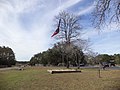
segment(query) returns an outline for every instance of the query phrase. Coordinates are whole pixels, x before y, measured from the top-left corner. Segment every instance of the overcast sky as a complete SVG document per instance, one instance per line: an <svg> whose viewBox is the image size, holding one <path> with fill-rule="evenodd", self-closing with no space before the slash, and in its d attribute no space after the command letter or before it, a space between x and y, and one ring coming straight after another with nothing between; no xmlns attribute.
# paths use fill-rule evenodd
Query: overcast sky
<svg viewBox="0 0 120 90"><path fill-rule="evenodd" d="M90 17L91 12L94 10L94 6L95 4L94 0L0 0L0 46L7 46L11 48L12 48L15 53L17 61L18 60L30 60L30 59L34 54L47 50L49 47L50 49L55 42L55 41L51 36L52 34L55 30L53 26L54 24L53 20L54 16L58 15L59 12L65 10L69 12L83 17L83 18L80 23L82 24L83 28L83 32L85 33L82 37L82 38L87 39L89 38L92 44L91 48L94 52L112 54L116 53L120 53L120 33L119 28L115 28L116 24L112 23L109 27L105 27L100 33L92 27Z"/></svg>

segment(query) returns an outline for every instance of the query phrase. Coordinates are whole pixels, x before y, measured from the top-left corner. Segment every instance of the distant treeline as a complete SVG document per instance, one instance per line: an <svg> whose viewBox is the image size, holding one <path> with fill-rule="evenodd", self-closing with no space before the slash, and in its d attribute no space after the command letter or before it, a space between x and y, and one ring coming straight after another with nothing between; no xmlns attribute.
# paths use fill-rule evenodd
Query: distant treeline
<svg viewBox="0 0 120 90"><path fill-rule="evenodd" d="M84 64L94 65L104 62L110 63L109 62L112 60L114 60L116 64L120 64L120 54L116 54L112 55L105 54L93 55L87 54L87 55L82 52L82 50L75 46L72 46L75 48L71 48L73 49L69 52L71 53L65 53L64 50L65 49L59 48L59 44L58 46L54 46L52 49L48 49L48 50L41 53L35 54L30 60L30 65L32 65L39 64L44 66L49 65L47 66L51 65L54 66L58 66L62 64L65 66L67 66L67 62L68 62L69 62L70 65L75 66L82 64L86 65ZM68 59L68 61L67 61L67 57Z"/></svg>
<svg viewBox="0 0 120 90"><path fill-rule="evenodd" d="M40 64L44 66L48 65L49 67L49 65L56 66L60 65L69 66L67 65L77 66L78 63L81 64L83 63L86 64L86 62L84 58L84 54L80 48L76 46L72 45L73 46L70 46L69 50L65 50L64 45L62 45L62 48L59 44L57 45L53 45L55 46L51 49L48 49L48 50L41 53L36 54L30 59L30 63L31 65Z"/></svg>
<svg viewBox="0 0 120 90"><path fill-rule="evenodd" d="M109 55L107 54L98 54L100 55L92 56L86 56L87 63L91 64L92 65L98 64L103 62L110 63L112 61L114 61L115 64L120 64L120 54Z"/></svg>
<svg viewBox="0 0 120 90"><path fill-rule="evenodd" d="M15 55L12 49L8 47L2 46L4 47L0 47L0 67L9 67L13 65L15 65L16 61L15 59Z"/></svg>
<svg viewBox="0 0 120 90"><path fill-rule="evenodd" d="M54 47L50 49L48 49L48 50L41 53L36 54L29 60L31 61L25 62L18 62L16 63L23 64L37 65L40 64L38 65L48 66L52 65L53 66L69 66L67 65L77 66L81 64L82 65L91 64L89 65L94 65L98 64L102 62L106 62L108 63L112 60L114 60L116 64L120 64L120 54L109 55L107 54L91 55L91 53L86 55L87 54L84 54L82 50L79 47L72 45L66 53L66 51L64 47L64 45L62 45L62 47L58 44L59 45L54 45ZM14 53L12 49L8 47L2 46L4 47L0 47L0 67L6 67L11 66L16 64L15 54Z"/></svg>

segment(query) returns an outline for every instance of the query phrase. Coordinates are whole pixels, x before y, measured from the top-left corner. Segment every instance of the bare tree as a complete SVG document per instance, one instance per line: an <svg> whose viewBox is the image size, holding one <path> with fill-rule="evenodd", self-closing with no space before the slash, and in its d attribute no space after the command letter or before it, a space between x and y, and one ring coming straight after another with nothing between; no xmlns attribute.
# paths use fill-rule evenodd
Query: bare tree
<svg viewBox="0 0 120 90"><path fill-rule="evenodd" d="M84 52L88 52L92 49L89 47L93 44L91 42L90 44L90 39L84 40L80 38L81 39L76 39L78 40L74 42L76 46L77 46Z"/></svg>
<svg viewBox="0 0 120 90"><path fill-rule="evenodd" d="M74 15L64 11L63 11L59 13L59 15L55 17L56 24L58 27L58 20L62 19L61 20L60 25L59 29L60 27L60 31L58 36L57 37L58 39L62 39L64 41L68 44L69 44L73 41L78 39L76 38L79 38L81 28L82 30L80 23L79 24L80 17Z"/></svg>
<svg viewBox="0 0 120 90"><path fill-rule="evenodd" d="M97 52L93 52L91 49L90 51L86 53L86 57L87 63L93 65L99 63L99 62L96 58L97 55L98 57L98 53Z"/></svg>
<svg viewBox="0 0 120 90"><path fill-rule="evenodd" d="M116 22L117 25L120 26L120 0L98 0L96 4L96 7L93 13L94 17L93 23L95 27L95 28L102 29L100 28L104 26L108 24L105 22L111 23L112 22Z"/></svg>
<svg viewBox="0 0 120 90"><path fill-rule="evenodd" d="M63 43L65 43L65 50L62 51L65 51L66 55L67 64L67 68L69 68L69 57L68 57L71 51L72 51L71 46L72 43L73 45L73 42L77 40L79 38L80 34L80 30L82 29L80 23L79 24L80 17L74 15L64 11L60 12L58 16L55 17L56 25L57 27L59 25L60 32L59 33L57 36L57 39L62 40ZM60 21L60 23L57 22Z"/></svg>

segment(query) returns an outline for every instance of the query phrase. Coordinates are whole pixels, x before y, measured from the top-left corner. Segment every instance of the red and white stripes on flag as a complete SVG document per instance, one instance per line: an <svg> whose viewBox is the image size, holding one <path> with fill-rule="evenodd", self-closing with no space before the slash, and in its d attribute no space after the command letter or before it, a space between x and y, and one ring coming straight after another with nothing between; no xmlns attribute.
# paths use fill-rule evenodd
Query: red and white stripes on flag
<svg viewBox="0 0 120 90"><path fill-rule="evenodd" d="M53 33L51 37L52 37L59 33L60 29L60 24L61 20L60 18L58 26L54 33Z"/></svg>

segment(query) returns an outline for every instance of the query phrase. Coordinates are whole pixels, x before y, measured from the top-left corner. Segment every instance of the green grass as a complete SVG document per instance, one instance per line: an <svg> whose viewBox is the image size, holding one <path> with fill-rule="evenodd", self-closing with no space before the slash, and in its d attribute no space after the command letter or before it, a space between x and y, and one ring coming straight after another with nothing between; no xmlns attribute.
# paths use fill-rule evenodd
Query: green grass
<svg viewBox="0 0 120 90"><path fill-rule="evenodd" d="M29 68L26 68L26 69L22 71L16 70L0 71L0 90L120 90L120 71L118 70L109 70L101 71L101 78L98 77L98 72L95 68L94 70L88 69L82 69L82 72L80 73L71 73L55 74L51 74L47 72L47 69L55 69L55 66L54 68L42 67L33 67Z"/></svg>

